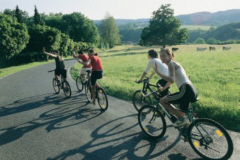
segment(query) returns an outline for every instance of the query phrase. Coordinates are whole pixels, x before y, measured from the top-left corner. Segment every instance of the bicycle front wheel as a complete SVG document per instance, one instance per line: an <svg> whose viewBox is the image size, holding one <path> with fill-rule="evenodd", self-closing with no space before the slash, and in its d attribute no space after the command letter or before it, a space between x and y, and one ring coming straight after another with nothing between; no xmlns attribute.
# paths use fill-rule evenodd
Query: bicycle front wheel
<svg viewBox="0 0 240 160"><path fill-rule="evenodd" d="M55 93L59 94L60 90L60 82L55 78L54 77L52 82Z"/></svg>
<svg viewBox="0 0 240 160"><path fill-rule="evenodd" d="M88 101L91 102L92 98L91 88L90 84L86 85L85 86L85 94Z"/></svg>
<svg viewBox="0 0 240 160"><path fill-rule="evenodd" d="M152 100L151 100L150 96L148 96L146 97L144 93L140 90L138 90L134 92L132 102L133 100L133 104L136 110L139 111L142 107L143 106L148 104L150 105L152 104Z"/></svg>
<svg viewBox="0 0 240 160"><path fill-rule="evenodd" d="M81 92L83 89L83 82L81 77L79 75L76 80L76 85L79 92Z"/></svg>
<svg viewBox="0 0 240 160"><path fill-rule="evenodd" d="M105 92L102 88L97 88L97 95L98 103L101 109L103 110L107 110L108 106L108 100L107 96Z"/></svg>
<svg viewBox="0 0 240 160"><path fill-rule="evenodd" d="M163 116L157 109L157 108L150 105L144 105L140 110L138 114L138 122L143 132L149 136L149 137L157 139L163 137L166 131L166 122Z"/></svg>
<svg viewBox="0 0 240 160"><path fill-rule="evenodd" d="M232 154L233 150L233 143L230 136L229 135L225 129L218 123L214 121L209 119L200 118L195 120L194 120L188 129L188 137L190 145L197 154L206 159L217 160L224 160L230 158Z"/></svg>

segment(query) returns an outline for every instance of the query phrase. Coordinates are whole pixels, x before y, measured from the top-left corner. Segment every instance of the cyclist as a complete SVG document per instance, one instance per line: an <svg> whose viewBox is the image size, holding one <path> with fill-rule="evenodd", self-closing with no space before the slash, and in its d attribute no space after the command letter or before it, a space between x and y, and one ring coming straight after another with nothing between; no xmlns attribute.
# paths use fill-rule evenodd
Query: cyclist
<svg viewBox="0 0 240 160"><path fill-rule="evenodd" d="M162 49L160 52L160 57L163 63L167 64L169 71L169 76L163 75L159 70L156 63L154 69L157 74L167 81L168 81L168 84L171 84L175 82L180 91L176 93L169 95L166 96L161 99L161 103L165 108L178 117L178 119L174 124L173 122L173 127L183 126L188 124L187 119L184 112L182 112L178 110L172 105L170 104L180 104L180 109L184 111L188 109L189 103L195 101L197 98L197 92L191 81L188 78L184 69L179 63L174 61L174 54L169 50L171 49ZM159 89L163 91L167 88L165 87Z"/></svg>
<svg viewBox="0 0 240 160"><path fill-rule="evenodd" d="M67 70L65 69L65 65L63 59L64 61L63 57L61 57L58 50L54 50L54 54L46 52L45 48L44 46L42 50L43 52L43 53L52 57L55 59L56 68L55 71L55 76L57 80L59 80L58 76L62 75L63 78L66 82L67 74Z"/></svg>
<svg viewBox="0 0 240 160"><path fill-rule="evenodd" d="M79 51L78 54L78 56L75 55L76 49L76 48L75 46L72 52L72 56L75 58L78 58L79 59L83 62L87 62L87 61L89 58L89 56L84 54L83 51ZM90 72L92 68L91 64L87 64L89 65L83 65L83 66L80 72L80 76L82 77L84 83L85 79L84 81L84 76L87 70L90 70Z"/></svg>
<svg viewBox="0 0 240 160"><path fill-rule="evenodd" d="M92 88L92 98L93 100L92 102L95 106L95 98L96 86L99 86L98 82L97 84L97 79L101 79L103 76L103 69L100 57L99 56L95 56L95 51L92 49L91 48L88 52L89 58L87 61L88 62L83 62L77 59L79 63L84 64L82 65L87 65L91 64L92 66L91 82Z"/></svg>
<svg viewBox="0 0 240 160"><path fill-rule="evenodd" d="M162 63L162 62L158 57L158 55L156 51L154 50L149 50L148 53L148 57L149 61L146 68L141 77L139 81L137 82L141 82L143 78L147 75L148 71L155 66L155 62L157 65L158 71L162 74L166 76L168 76L168 70L167 65ZM161 92L161 97L166 96L168 94L168 90L170 85L169 86L165 86L167 85L167 81L161 78L163 77L159 76L159 81L156 83L159 84L161 86L167 88ZM156 73L154 72L149 76L149 78L153 78L151 77Z"/></svg>

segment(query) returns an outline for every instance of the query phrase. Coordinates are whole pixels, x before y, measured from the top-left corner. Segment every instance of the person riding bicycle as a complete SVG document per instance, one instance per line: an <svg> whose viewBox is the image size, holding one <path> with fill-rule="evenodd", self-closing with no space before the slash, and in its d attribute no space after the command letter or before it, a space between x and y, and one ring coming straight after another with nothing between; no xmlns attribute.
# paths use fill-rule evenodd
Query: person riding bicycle
<svg viewBox="0 0 240 160"><path fill-rule="evenodd" d="M95 106L95 98L96 86L99 86L98 82L97 84L97 79L101 79L103 76L103 69L100 57L99 56L95 56L95 51L92 49L91 48L88 52L89 58L87 61L88 62L83 62L77 59L79 63L84 64L82 65L87 65L91 64L92 66L91 82L92 88L92 100L94 101L92 101Z"/></svg>
<svg viewBox="0 0 240 160"><path fill-rule="evenodd" d="M160 87L160 91L164 91L168 85L170 85L175 82L180 91L166 96L161 99L161 103L163 106L165 108L178 117L178 120L171 126L176 127L183 126L187 124L188 124L187 119L184 112L182 112L178 110L172 105L170 104L180 104L180 109L185 112L188 108L190 102L192 102L196 101L197 97L197 92L191 81L188 78L184 69L179 63L174 61L174 54L169 50L171 49L161 49L160 53L160 57L163 63L164 63L168 66L169 72L169 76L163 75L159 70L156 62L154 69L156 73L168 82L168 84L164 87Z"/></svg>
<svg viewBox="0 0 240 160"><path fill-rule="evenodd" d="M141 82L143 78L147 75L148 71L155 66L155 62L157 65L157 67L160 73L166 76L168 76L168 70L167 65L162 63L162 62L158 57L158 55L156 51L154 50L149 50L148 53L148 57L149 61L145 70L142 75L140 80L137 82ZM167 81L161 78L163 77L159 76L159 82L158 80L157 84L163 87L167 84ZM167 89L160 92L161 93L161 97L163 97L167 95L168 93L169 86L165 88ZM153 78L151 77L156 73L154 72L149 76L149 78Z"/></svg>
<svg viewBox="0 0 240 160"><path fill-rule="evenodd" d="M45 48L44 46L42 50L43 52L43 53L52 57L55 59L56 68L55 71L55 76L57 80L58 78L58 76L62 75L63 78L66 82L67 74L67 70L65 69L65 65L63 60L64 60L60 55L58 50L54 50L54 54L46 52Z"/></svg>
<svg viewBox="0 0 240 160"><path fill-rule="evenodd" d="M87 62L87 61L89 58L89 56L84 54L83 51L79 51L78 54L78 56L75 55L76 49L76 48L75 46L72 52L72 56L75 58L78 58L79 59L83 62ZM83 66L80 72L80 76L84 79L84 76L87 70L91 71L92 69L92 68L91 64L87 64L89 65L83 65Z"/></svg>

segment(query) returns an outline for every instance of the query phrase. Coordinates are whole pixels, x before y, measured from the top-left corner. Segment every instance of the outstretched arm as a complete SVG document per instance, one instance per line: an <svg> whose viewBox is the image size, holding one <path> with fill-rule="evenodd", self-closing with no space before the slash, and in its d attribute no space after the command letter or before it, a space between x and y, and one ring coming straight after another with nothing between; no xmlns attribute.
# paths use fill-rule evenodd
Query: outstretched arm
<svg viewBox="0 0 240 160"><path fill-rule="evenodd" d="M47 52L46 51L44 46L42 50L44 54L51 56L55 58L58 56Z"/></svg>
<svg viewBox="0 0 240 160"><path fill-rule="evenodd" d="M74 47L73 51L72 49L72 54L73 58L77 58L76 53L75 55L76 49L78 47Z"/></svg>
<svg viewBox="0 0 240 160"><path fill-rule="evenodd" d="M87 62L83 62L78 59L77 60L80 64L85 65L86 65L86 66L90 64L91 60L90 57Z"/></svg>

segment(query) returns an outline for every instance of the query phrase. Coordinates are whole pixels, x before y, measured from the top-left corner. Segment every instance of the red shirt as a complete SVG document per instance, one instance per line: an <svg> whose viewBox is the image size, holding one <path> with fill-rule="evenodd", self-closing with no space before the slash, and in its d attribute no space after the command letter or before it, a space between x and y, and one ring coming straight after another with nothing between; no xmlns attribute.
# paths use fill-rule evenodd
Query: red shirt
<svg viewBox="0 0 240 160"><path fill-rule="evenodd" d="M88 55L81 54L80 53L77 57L83 61L81 62L88 62L86 61L90 58L89 57ZM83 68L91 68L91 66L92 68L91 63L88 65L83 65L82 69Z"/></svg>
<svg viewBox="0 0 240 160"><path fill-rule="evenodd" d="M101 59L97 56L91 56L90 59L91 59L92 71L98 71L103 70L102 64L101 63Z"/></svg>

